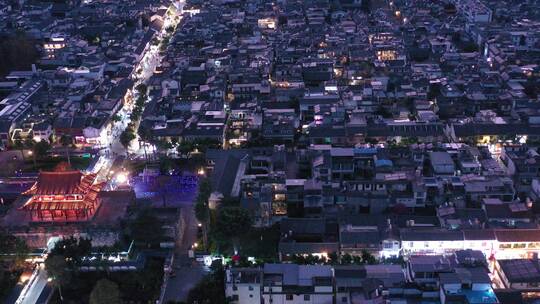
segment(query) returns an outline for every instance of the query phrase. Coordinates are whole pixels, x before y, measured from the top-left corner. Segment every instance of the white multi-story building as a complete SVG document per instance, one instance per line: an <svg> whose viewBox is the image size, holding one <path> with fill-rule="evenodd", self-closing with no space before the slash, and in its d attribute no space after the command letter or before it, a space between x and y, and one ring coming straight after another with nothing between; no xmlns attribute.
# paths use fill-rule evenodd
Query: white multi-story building
<svg viewBox="0 0 540 304"><path fill-rule="evenodd" d="M489 257L493 256L497 259L506 259L529 258L540 253L540 235L536 229L501 229L467 230L457 231L438 229L403 229L401 232L401 254L407 256L415 254L426 255L447 255L459 250L471 249L483 252L485 256Z"/></svg>
<svg viewBox="0 0 540 304"><path fill-rule="evenodd" d="M470 23L488 23L492 21L493 14L491 9L487 7L484 3L479 0L455 0L454 3L458 9L465 17Z"/></svg>
<svg viewBox="0 0 540 304"><path fill-rule="evenodd" d="M333 303L334 294L333 285L333 271L331 266L321 265L272 264L266 264L264 268L262 297L264 303L283 304L308 304L329 304Z"/></svg>
<svg viewBox="0 0 540 304"><path fill-rule="evenodd" d="M252 303L254 304L261 303L261 284L262 272L260 268L235 268L233 269L228 269L226 273L225 292L226 297L231 300L231 303Z"/></svg>
<svg viewBox="0 0 540 304"><path fill-rule="evenodd" d="M334 299L334 274L331 266L321 265L272 264L265 264L263 268L237 268L227 270L225 288L226 297L234 303L241 304L256 304L261 303L284 304L332 304Z"/></svg>

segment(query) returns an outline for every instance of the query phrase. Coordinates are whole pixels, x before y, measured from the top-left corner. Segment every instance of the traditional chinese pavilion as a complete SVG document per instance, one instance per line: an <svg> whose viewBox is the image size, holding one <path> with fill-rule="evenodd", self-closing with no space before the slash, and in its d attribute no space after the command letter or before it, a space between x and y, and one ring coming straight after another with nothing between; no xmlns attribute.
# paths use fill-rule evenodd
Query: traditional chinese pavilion
<svg viewBox="0 0 540 304"><path fill-rule="evenodd" d="M97 175L91 173L85 174L76 170L63 170L59 170L50 172L40 172L37 182L28 190L22 194L31 196L21 209L28 211L30 213L32 221L47 222L66 222L87 221L92 219L100 205L99 193L104 184L96 182Z"/></svg>

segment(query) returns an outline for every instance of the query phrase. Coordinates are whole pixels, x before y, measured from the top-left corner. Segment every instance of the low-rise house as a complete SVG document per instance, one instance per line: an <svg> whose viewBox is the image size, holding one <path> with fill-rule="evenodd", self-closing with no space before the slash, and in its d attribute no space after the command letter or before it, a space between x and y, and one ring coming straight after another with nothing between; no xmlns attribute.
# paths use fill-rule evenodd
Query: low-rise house
<svg viewBox="0 0 540 304"><path fill-rule="evenodd" d="M500 287L527 292L527 291L534 292L540 290L540 262L534 258L532 259L519 259L497 260L495 267L495 271L500 281L504 285Z"/></svg>
<svg viewBox="0 0 540 304"><path fill-rule="evenodd" d="M45 122L41 122L34 125L32 129L33 133L33 137L34 141L38 142L42 140L44 140L49 141L53 133L52 125L49 123Z"/></svg>
<svg viewBox="0 0 540 304"><path fill-rule="evenodd" d="M533 223L533 212L527 207L525 203L504 203L498 199L484 199L482 207L486 214L488 222L491 227L505 227L532 228L536 228L536 223Z"/></svg>
<svg viewBox="0 0 540 304"><path fill-rule="evenodd" d="M304 303L308 302L313 303L333 303L334 295L333 272L331 266L315 265L275 264L265 264L263 270L264 272L262 281L263 285L262 295L264 303Z"/></svg>
<svg viewBox="0 0 540 304"><path fill-rule="evenodd" d="M281 260L289 259L294 255L312 255L320 257L326 257L329 253L339 253L337 229L338 225L335 221L323 218L286 218L280 221L280 229L282 238L279 243L279 254Z"/></svg>
<svg viewBox="0 0 540 304"><path fill-rule="evenodd" d="M262 289L262 281L263 273L261 268L233 268L226 270L225 279L225 295L232 303L243 304L254 303L252 304L261 303L262 297L261 293Z"/></svg>
<svg viewBox="0 0 540 304"><path fill-rule="evenodd" d="M414 282L418 284L427 286L438 287L440 276L444 273L450 273L452 270L451 262L445 257L441 255L414 255L409 257L406 268L407 277L409 281Z"/></svg>
<svg viewBox="0 0 540 304"><path fill-rule="evenodd" d="M462 265L455 267L451 273L441 273L439 278L440 288L440 296L442 304L457 303L461 303L480 304L484 303L489 304L496 304L500 303L491 286L491 280L485 267L463 267Z"/></svg>
<svg viewBox="0 0 540 304"><path fill-rule="evenodd" d="M455 171L455 166L454 162L452 158L448 152L429 152L429 157L434 173L438 175L453 175Z"/></svg>

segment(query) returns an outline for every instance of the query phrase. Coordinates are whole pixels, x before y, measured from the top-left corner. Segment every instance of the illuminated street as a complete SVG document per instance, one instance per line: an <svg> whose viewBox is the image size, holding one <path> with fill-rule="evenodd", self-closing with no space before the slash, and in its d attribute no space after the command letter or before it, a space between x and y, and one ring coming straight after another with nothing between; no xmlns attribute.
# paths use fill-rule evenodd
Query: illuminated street
<svg viewBox="0 0 540 304"><path fill-rule="evenodd" d="M27 284L24 288L16 302L16 304L34 304L39 303L38 298L43 297L42 292L51 292L46 288L48 283L49 283L47 273L42 263L32 275L29 280Z"/></svg>
<svg viewBox="0 0 540 304"><path fill-rule="evenodd" d="M144 155L144 150L139 145L139 135L135 133L136 137L131 143L130 147L127 151L120 142L120 135L130 122L130 114L133 108L133 102L125 104L119 111L120 120L113 123L111 130L110 138L105 141L110 143L108 147L101 153L101 157L105 159L104 164L100 169L100 178L108 175L109 169L117 155L121 155L134 154L139 156ZM153 74L155 69L161 62L162 58L160 54L158 46L154 45L150 45L147 50L138 66L134 71L140 70L140 73L135 72L134 79L136 80L131 90L133 95L131 100L136 100L138 96L136 88L139 84L145 84ZM175 27L181 20L181 10L176 15L170 14L166 14L166 18L161 32L155 34L159 46L166 32L166 28L171 26Z"/></svg>
<svg viewBox="0 0 540 304"><path fill-rule="evenodd" d="M13 304L225 304L355 304L359 303L442 304L540 304L540 0L288 0L272 1L250 0L0 0L0 213L0 303Z"/></svg>
<svg viewBox="0 0 540 304"><path fill-rule="evenodd" d="M181 215L185 223L185 229L181 237L178 241L174 252L175 256L173 270L177 275L173 277L169 277L164 299L164 304L168 301L181 301L186 300L189 290L194 287L197 283L209 270L199 262L196 262L192 259L188 257L188 251L196 241L197 229L197 221L194 215L192 203L186 203L181 209Z"/></svg>

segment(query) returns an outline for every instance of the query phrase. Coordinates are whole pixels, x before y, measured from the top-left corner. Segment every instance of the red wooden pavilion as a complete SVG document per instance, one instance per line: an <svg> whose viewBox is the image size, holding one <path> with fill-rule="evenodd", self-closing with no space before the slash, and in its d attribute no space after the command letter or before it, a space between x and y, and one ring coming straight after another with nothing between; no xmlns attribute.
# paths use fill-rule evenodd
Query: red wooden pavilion
<svg viewBox="0 0 540 304"><path fill-rule="evenodd" d="M31 214L32 221L47 222L70 222L87 221L92 219L99 207L101 202L98 195L105 183L96 182L97 175L92 173L85 174L76 170L66 170L64 171L40 172L37 182L28 190L23 193L32 197L20 208L26 210Z"/></svg>

